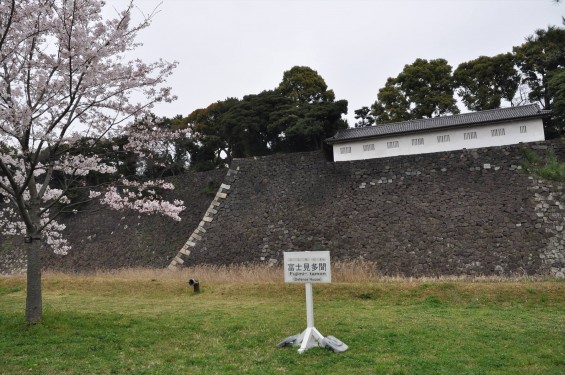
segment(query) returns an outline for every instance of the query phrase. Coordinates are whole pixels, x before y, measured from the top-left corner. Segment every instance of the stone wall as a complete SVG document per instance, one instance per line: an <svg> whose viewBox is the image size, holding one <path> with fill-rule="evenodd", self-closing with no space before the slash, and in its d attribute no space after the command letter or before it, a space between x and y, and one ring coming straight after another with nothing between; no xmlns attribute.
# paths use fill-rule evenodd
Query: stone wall
<svg viewBox="0 0 565 375"><path fill-rule="evenodd" d="M175 185L175 190L167 194L166 199L182 199L187 209L180 214L182 221L177 222L165 217L141 215L133 212L120 212L96 205L92 205L86 208L91 213L81 213L69 216L61 220L67 227L64 232L65 238L69 239L72 249L66 256L60 256L46 250L43 257L44 268L72 272L91 271L101 269L114 269L126 267L166 267L170 262L174 254L184 243L201 219L223 180L227 170L216 170L202 173L191 173L166 179ZM0 274L14 273L25 269L25 257L22 247L22 238L0 236Z"/></svg>
<svg viewBox="0 0 565 375"><path fill-rule="evenodd" d="M178 254L183 264L215 263L220 264L252 262L280 263L283 251L330 250L334 259L365 259L377 262L379 272L387 275L428 276L473 274L490 275L563 275L565 268L564 256L565 234L563 230L563 200L565 192L560 184L546 183L523 172L524 146L542 154L547 147L556 147L558 153L562 153L561 144L539 143L532 144L338 163L327 162L320 153L304 153L235 160L224 183L229 189L226 196L215 209L215 214L201 224L204 231L190 246L190 255Z"/></svg>
<svg viewBox="0 0 565 375"><path fill-rule="evenodd" d="M101 207L91 207L95 212L89 215L80 214L66 218L66 234L74 249L64 257L45 252L45 268L69 271L85 271L126 267L171 267L208 263L221 264L259 262L270 264L281 263L283 251L330 250L334 259L364 259L375 261L380 272L387 275L551 275L563 277L565 272L564 187L560 184L548 183L528 175L521 168L526 147L540 154L553 147L562 161L565 153L561 143L543 143L339 163L328 162L321 153L303 153L235 160L229 170L184 175L171 179L178 188L167 198L184 200L187 207L181 222L155 216L150 217L112 211ZM24 269L26 259L19 246L13 239L0 237L0 274Z"/></svg>

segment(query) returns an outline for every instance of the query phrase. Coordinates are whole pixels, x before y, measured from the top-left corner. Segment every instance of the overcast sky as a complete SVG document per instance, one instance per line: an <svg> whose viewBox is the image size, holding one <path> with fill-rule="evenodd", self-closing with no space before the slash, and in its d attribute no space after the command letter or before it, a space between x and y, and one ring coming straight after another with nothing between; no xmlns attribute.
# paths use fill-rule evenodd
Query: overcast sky
<svg viewBox="0 0 565 375"><path fill-rule="evenodd" d="M157 115L171 117L178 114L185 116L194 110L229 97L239 98L277 87L284 72L296 65L309 66L320 74L339 99L349 100L348 120L351 127L354 123L353 111L363 106L371 106L388 77L398 75L406 64L410 64L417 58L431 59L445 58L454 69L461 63L485 55L490 56L511 51L513 46L521 44L534 30L552 25L562 26L562 18L565 14L565 1L558 4L551 0L244 0L135 0L138 11L149 12L161 3L152 25L139 36L143 45L135 53L148 62L159 58L180 63L169 83L178 99L175 103L161 105L155 109ZM123 9L130 0L107 0L106 14L112 14L113 9Z"/></svg>

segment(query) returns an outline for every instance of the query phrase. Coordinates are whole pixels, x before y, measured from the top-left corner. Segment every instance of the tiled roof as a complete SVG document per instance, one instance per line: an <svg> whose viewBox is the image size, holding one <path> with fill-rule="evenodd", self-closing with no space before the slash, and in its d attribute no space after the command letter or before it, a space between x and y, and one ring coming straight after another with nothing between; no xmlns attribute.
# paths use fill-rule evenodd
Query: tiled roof
<svg viewBox="0 0 565 375"><path fill-rule="evenodd" d="M340 130L332 137L325 140L328 143L339 143L351 140L369 138L385 136L402 133L422 132L423 131L464 126L485 124L503 121L509 121L527 118L546 117L552 112L547 110L542 110L535 104L528 105L497 109L426 119L422 119L365 127Z"/></svg>

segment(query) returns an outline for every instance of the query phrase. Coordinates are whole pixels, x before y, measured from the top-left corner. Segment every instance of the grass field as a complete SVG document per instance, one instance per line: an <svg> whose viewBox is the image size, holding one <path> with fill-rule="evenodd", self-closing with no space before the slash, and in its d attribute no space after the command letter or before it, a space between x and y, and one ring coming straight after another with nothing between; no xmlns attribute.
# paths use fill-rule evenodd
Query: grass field
<svg viewBox="0 0 565 375"><path fill-rule="evenodd" d="M301 332L306 326L304 286L282 283L282 270L270 268L238 269L207 269L177 271L134 270L78 276L52 273L44 274L44 323L34 326L27 326L24 319L25 280L22 276L0 277L0 374L223 374L227 373L284 374L565 374L565 282L556 280L454 279L387 279L356 271L333 270L333 284L314 285L315 325L322 334L335 336L349 345L350 349L341 355L318 347L299 355L295 348L275 348L276 343L285 337ZM195 295L185 282L191 277L200 278L202 293Z"/></svg>

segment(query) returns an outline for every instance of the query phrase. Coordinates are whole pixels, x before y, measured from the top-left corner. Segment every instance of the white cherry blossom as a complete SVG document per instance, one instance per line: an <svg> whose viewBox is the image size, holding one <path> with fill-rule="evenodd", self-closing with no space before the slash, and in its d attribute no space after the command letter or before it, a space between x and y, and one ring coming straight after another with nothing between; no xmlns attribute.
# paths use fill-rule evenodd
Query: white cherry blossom
<svg viewBox="0 0 565 375"><path fill-rule="evenodd" d="M92 173L115 174L117 166L109 164L87 149L107 137L128 136L127 151L148 154L167 145L167 141L186 136L184 132L164 132L155 126L151 109L156 102L170 102L176 98L164 83L178 64L161 60L149 63L136 59L128 60L127 53L141 45L135 40L139 32L149 26L153 14L148 14L140 24L132 24L133 1L112 19L103 19L100 12L104 2L96 0L1 0L0 5L0 231L5 235L25 235L28 246L28 303L25 311L29 322L34 322L41 318L41 298L31 297L40 284L40 258L36 244L40 243L62 255L71 249L62 234L65 227L56 220L59 214L77 212L77 206L67 197L72 189L83 189L87 201L96 199L114 209L129 209L148 214L161 214L178 220L184 207L181 201L163 201L158 191L173 189L172 185L161 181L134 182L125 180L92 188L85 186L84 179ZM57 188L52 184L54 176L65 179ZM131 97L144 98L135 102Z"/></svg>

